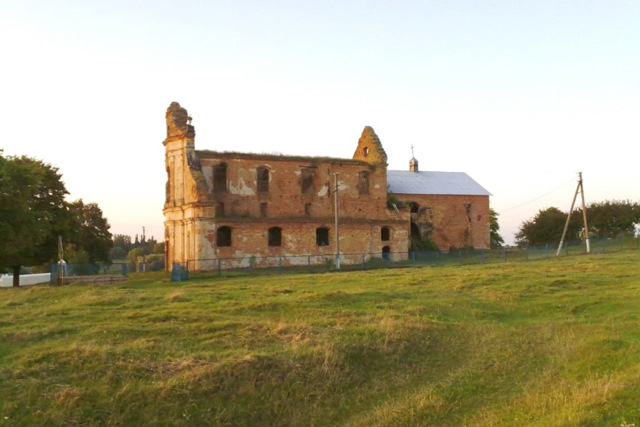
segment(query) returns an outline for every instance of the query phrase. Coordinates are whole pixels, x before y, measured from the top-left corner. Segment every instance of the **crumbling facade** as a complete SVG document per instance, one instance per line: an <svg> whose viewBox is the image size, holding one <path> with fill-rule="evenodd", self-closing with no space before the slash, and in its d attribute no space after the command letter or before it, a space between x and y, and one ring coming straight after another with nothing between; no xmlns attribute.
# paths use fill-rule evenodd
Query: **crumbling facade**
<svg viewBox="0 0 640 427"><path fill-rule="evenodd" d="M256 265L301 265L335 262L335 255L339 250L341 263L360 263L376 257L406 260L412 234L416 226L423 237L432 236L435 242L451 233L439 228L449 222L436 219L442 214L459 216L468 222L459 229L455 226L455 236L441 239L449 246L488 248L489 238L488 195L459 200L431 198L425 194L393 194L400 199L419 204L428 210L420 214L388 203L387 158L383 146L372 128L365 127L352 159L288 156L195 150L195 129L186 110L174 101L166 112L167 136L165 140L167 180L164 210L165 222L166 264L169 269L173 262L188 263L190 270L205 270ZM441 202L463 206L444 210L439 207Z"/></svg>

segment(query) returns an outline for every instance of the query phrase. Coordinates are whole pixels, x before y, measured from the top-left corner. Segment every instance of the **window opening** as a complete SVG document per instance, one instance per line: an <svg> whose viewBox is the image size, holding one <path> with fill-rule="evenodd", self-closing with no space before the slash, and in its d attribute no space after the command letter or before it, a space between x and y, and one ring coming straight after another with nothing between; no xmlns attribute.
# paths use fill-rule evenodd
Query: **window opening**
<svg viewBox="0 0 640 427"><path fill-rule="evenodd" d="M390 247L388 246L384 246L382 249L382 258L386 260L390 260L391 258Z"/></svg>
<svg viewBox="0 0 640 427"><path fill-rule="evenodd" d="M418 213L419 209L419 204L415 202L411 202L410 207L411 205L411 213Z"/></svg>
<svg viewBox="0 0 640 427"><path fill-rule="evenodd" d="M281 246L282 230L280 227L273 227L268 230L268 246Z"/></svg>
<svg viewBox="0 0 640 427"><path fill-rule="evenodd" d="M262 217L266 217L267 215L267 203L263 202L264 203L260 203L260 216Z"/></svg>
<svg viewBox="0 0 640 427"><path fill-rule="evenodd" d="M232 234L231 232L231 228L227 226L222 226L217 229L217 246L220 247L227 247L231 246L231 238Z"/></svg>
<svg viewBox="0 0 640 427"><path fill-rule="evenodd" d="M390 228L388 227L382 227L381 230L381 240L384 241L389 241L390 239Z"/></svg>
<svg viewBox="0 0 640 427"><path fill-rule="evenodd" d="M358 187L359 195L368 195L369 193L369 173L365 171L359 173L359 178Z"/></svg>
<svg viewBox="0 0 640 427"><path fill-rule="evenodd" d="M315 175L315 171L309 168L301 168L301 190L302 194L306 194L311 195L314 193L315 189L314 181Z"/></svg>
<svg viewBox="0 0 640 427"><path fill-rule="evenodd" d="M328 246L329 244L329 229L327 228L322 227L316 229L316 244L319 246Z"/></svg>
<svg viewBox="0 0 640 427"><path fill-rule="evenodd" d="M305 203L304 210L305 216L310 216L311 214L311 203Z"/></svg>
<svg viewBox="0 0 640 427"><path fill-rule="evenodd" d="M213 192L226 192L227 186L226 188L227 174L227 165L223 163L213 167Z"/></svg>
<svg viewBox="0 0 640 427"><path fill-rule="evenodd" d="M257 170L257 191L262 193L269 192L269 169L265 167L258 167Z"/></svg>

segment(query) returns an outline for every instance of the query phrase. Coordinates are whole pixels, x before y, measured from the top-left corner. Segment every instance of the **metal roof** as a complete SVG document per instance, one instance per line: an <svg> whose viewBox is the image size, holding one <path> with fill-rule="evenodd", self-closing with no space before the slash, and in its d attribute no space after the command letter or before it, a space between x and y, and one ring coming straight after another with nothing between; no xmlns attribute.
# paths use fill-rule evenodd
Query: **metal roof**
<svg viewBox="0 0 640 427"><path fill-rule="evenodd" d="M470 195L489 196L492 194L484 188L464 172L436 172L426 171L416 172L400 170L387 170L387 182L390 193L405 194L455 195Z"/></svg>

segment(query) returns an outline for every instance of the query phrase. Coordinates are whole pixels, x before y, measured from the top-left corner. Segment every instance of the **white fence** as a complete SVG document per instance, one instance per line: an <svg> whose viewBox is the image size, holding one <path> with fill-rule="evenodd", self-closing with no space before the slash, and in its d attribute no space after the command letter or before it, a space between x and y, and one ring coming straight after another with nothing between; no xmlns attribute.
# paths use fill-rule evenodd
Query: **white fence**
<svg viewBox="0 0 640 427"><path fill-rule="evenodd" d="M40 274L26 274L20 275L20 286L31 285L42 283L50 283L51 273L42 273ZM13 284L13 275L6 274L0 276L0 287L11 287Z"/></svg>

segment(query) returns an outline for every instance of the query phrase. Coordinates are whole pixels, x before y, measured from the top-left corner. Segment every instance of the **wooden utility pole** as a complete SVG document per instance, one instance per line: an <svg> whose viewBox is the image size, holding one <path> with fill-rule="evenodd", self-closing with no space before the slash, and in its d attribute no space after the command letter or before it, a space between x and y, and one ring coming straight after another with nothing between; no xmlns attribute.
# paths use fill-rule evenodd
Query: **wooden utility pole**
<svg viewBox="0 0 640 427"><path fill-rule="evenodd" d="M581 196L583 216L583 223L585 236L586 250L587 253L590 253L590 249L589 232L587 220L587 214L585 202L584 192L582 176L582 172L578 172L578 176L579 178L578 183L571 206L569 211L568 216L563 232L560 243L557 250L556 256L559 256L566 236L573 209L574 209L576 199L579 192L580 192Z"/></svg>
<svg viewBox="0 0 640 427"><path fill-rule="evenodd" d="M334 175L335 182L334 185L334 195L335 205L334 209L335 219L335 245L336 249L335 262L336 269L340 269L340 257L339 234L339 222L338 205L339 201L338 196L338 175L337 171Z"/></svg>

